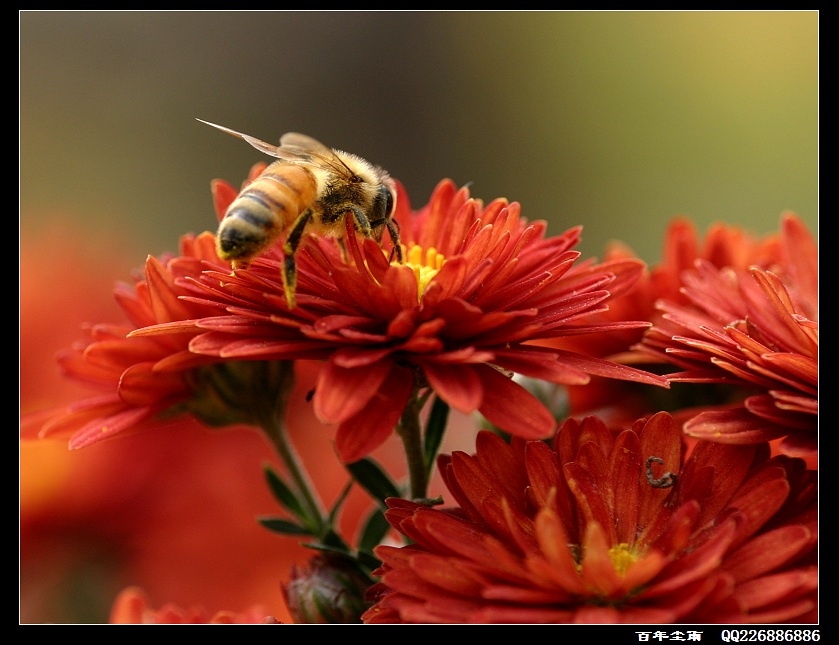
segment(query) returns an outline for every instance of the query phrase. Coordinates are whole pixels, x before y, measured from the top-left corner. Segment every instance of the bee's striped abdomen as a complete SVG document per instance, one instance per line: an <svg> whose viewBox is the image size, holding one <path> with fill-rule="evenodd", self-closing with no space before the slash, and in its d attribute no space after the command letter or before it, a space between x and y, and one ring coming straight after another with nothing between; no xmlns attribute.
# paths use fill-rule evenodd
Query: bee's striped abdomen
<svg viewBox="0 0 839 645"><path fill-rule="evenodd" d="M217 251L221 259L231 261L235 268L244 268L254 258L274 242L316 198L317 183L313 174L305 167L284 162L275 162L245 188L231 204L220 224L217 237Z"/></svg>

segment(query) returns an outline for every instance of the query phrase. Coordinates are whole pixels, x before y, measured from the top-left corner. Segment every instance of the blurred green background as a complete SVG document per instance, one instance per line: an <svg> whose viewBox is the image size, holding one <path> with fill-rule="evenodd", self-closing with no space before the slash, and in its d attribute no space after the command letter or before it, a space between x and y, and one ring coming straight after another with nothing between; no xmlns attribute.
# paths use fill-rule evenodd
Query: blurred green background
<svg viewBox="0 0 839 645"><path fill-rule="evenodd" d="M448 176L486 201L502 196L522 203L525 217L549 219L551 235L582 223L582 253L601 257L608 240L621 238L650 263L659 260L665 223L678 213L691 216L703 232L714 219L742 225L759 234L776 230L782 210L795 210L817 235L818 205L818 12L48 12L22 11L20 17L20 199L22 235L37 235L56 218L95 230L104 226L125 236L127 267L139 266L147 255L176 250L180 234L216 228L208 182L219 177L238 185L256 160L270 160L245 144L196 121L197 116L273 142L285 131L300 131L384 166L409 189L413 206L424 205L437 181Z"/></svg>

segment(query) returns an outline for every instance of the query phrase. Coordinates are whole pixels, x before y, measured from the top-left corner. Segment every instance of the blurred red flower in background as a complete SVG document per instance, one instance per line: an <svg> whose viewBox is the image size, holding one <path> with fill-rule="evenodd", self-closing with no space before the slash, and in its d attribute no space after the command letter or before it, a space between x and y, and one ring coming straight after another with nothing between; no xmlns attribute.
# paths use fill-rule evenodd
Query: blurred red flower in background
<svg viewBox="0 0 839 645"><path fill-rule="evenodd" d="M290 619L279 588L294 563L307 560L311 553L293 538L269 532L257 522L257 517L278 510L261 471L264 464L277 461L269 443L250 427L238 426L211 432L190 416L182 415L164 431L117 435L118 439L68 452L66 440L22 440L20 447L20 622L107 622L111 605L118 592L129 585L140 585L156 607L172 601L181 606L201 605L212 612L264 603L270 614L284 622ZM114 276L126 273L126 243L76 225L71 231L61 227L22 237L21 256L42 258L20 272L20 408L23 416L49 406L58 411L88 395L89 385L61 377L56 368L55 353L74 342L87 321L117 319L123 311L110 296ZM289 428L325 499L335 499L348 480L331 447L331 433L319 426L306 399L319 366L302 362L297 365L297 385L289 411ZM354 493L346 503L346 524L350 532L370 498ZM61 289L56 289L56 276L61 275Z"/></svg>
<svg viewBox="0 0 839 645"><path fill-rule="evenodd" d="M208 308L181 301L171 288L179 276L202 271L204 261L220 261L215 254L214 239L209 233L198 237L184 236L181 241L181 257L148 258L143 279L136 279L133 286L118 284L114 295L128 321L122 324L95 324L87 327L89 340L61 352L58 358L59 365L69 377L100 389L102 393L24 419L24 435L70 437L70 448L80 448L125 432L166 425L159 413L191 398L195 389L188 379L190 369L213 362L210 358L197 356L188 351L189 336L172 336L160 339L127 338L132 329L157 323L203 316L211 312Z"/></svg>
<svg viewBox="0 0 839 645"><path fill-rule="evenodd" d="M733 443L756 443L780 439L774 447L782 453L814 460L817 455L818 405L818 252L816 243L799 218L789 212L783 216L777 255L745 266L717 265L708 260L697 260L692 267L681 272L680 301L660 299L655 306L661 312L635 349L685 370L667 375L672 382L695 383L716 383L739 386L746 392L742 403L697 413L683 427L689 435L706 440Z"/></svg>
<svg viewBox="0 0 839 645"><path fill-rule="evenodd" d="M169 602L158 610L152 609L145 593L139 587L128 587L120 593L114 603L109 620L110 624L277 624L278 620L266 613L264 607L257 605L249 608L243 612L221 611L212 614L202 607L196 606L185 609Z"/></svg>
<svg viewBox="0 0 839 645"><path fill-rule="evenodd" d="M660 262L651 266L631 289L611 301L608 310L594 315L594 323L626 319L654 321L653 329L630 329L593 339L585 336L554 339L544 344L575 350L664 373L676 365L686 371L670 374L671 390L642 389L629 383L597 379L585 387L568 386L567 415L597 414L615 427L627 427L638 416L669 408L690 434L710 440L731 441L773 440L775 450L806 459L815 468L814 445L817 420L818 334L818 249L812 236L795 213L782 214L780 231L759 238L741 228L722 223L713 224L702 238L688 217L675 218L667 228ZM607 260L629 259L636 255L617 241L606 251ZM702 406L716 408L697 418Z"/></svg>

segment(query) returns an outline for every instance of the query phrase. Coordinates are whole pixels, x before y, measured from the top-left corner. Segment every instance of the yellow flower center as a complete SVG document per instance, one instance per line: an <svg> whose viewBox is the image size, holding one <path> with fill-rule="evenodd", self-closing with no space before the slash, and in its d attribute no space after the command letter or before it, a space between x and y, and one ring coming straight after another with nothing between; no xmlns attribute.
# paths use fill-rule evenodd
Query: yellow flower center
<svg viewBox="0 0 839 645"><path fill-rule="evenodd" d="M610 548L609 553L611 559L616 572L620 575L623 576L631 565L638 559L636 554L627 543L620 543Z"/></svg>
<svg viewBox="0 0 839 645"><path fill-rule="evenodd" d="M439 271L445 261L445 257L432 247L425 250L423 259L423 247L416 245L410 248L407 253L406 264L412 268L416 277L418 289L418 299L421 299L425 289L430 282Z"/></svg>

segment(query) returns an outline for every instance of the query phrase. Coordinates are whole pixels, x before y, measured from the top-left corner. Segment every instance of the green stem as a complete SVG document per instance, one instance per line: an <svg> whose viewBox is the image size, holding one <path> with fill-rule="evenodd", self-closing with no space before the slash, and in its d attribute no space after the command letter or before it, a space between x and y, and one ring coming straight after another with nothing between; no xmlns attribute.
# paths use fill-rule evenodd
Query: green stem
<svg viewBox="0 0 839 645"><path fill-rule="evenodd" d="M410 484L410 499L421 499L427 497L428 477L428 472L426 468L422 440L422 432L420 420L420 413L422 405L415 390L411 398L406 406L396 430L403 443L408 469Z"/></svg>
<svg viewBox="0 0 839 645"><path fill-rule="evenodd" d="M307 512L307 516L317 521L317 535L322 537L328 525L323 508L314 491L315 489L299 455L288 437L287 429L283 418L277 414L270 414L262 420L262 428L277 452L289 476L294 483L301 502Z"/></svg>
<svg viewBox="0 0 839 645"><path fill-rule="evenodd" d="M276 450L292 482L295 495L305 516L300 518L312 533L323 540L332 527L301 460L289 438L285 421L290 398L294 385L294 361L230 361L193 370L189 377L195 393L187 409L211 426L223 426L245 422L260 429L268 441Z"/></svg>

